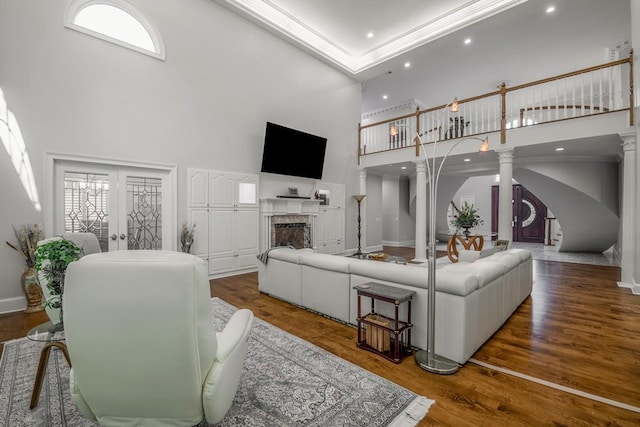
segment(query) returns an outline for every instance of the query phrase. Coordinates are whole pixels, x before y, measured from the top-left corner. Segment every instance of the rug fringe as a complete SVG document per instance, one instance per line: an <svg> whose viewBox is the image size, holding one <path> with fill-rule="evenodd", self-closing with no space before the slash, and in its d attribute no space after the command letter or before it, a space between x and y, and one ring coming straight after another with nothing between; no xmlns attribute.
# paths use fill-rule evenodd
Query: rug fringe
<svg viewBox="0 0 640 427"><path fill-rule="evenodd" d="M435 401L422 396L419 396L411 402L389 425L391 427L413 427L417 425L428 412L430 407Z"/></svg>

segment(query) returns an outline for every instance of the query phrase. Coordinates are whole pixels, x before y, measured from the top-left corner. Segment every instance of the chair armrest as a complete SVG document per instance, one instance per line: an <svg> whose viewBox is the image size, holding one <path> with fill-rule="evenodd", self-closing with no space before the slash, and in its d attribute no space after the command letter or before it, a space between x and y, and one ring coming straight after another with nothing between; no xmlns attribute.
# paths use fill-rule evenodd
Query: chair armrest
<svg viewBox="0 0 640 427"><path fill-rule="evenodd" d="M224 362L237 346L243 344L248 340L253 318L253 314L250 310L242 309L235 312L221 333L217 334L218 348L216 359L220 362Z"/></svg>

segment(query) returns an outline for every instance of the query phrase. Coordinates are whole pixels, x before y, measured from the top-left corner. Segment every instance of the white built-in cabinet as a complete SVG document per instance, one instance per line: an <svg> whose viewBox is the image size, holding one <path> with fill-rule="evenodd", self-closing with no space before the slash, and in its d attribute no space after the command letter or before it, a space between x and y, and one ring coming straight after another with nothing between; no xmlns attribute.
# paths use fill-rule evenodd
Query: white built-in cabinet
<svg viewBox="0 0 640 427"><path fill-rule="evenodd" d="M259 214L258 191L259 179L257 175L198 169L188 169L188 211L191 224L195 224L194 237L191 253L208 261L209 275L220 277L257 269L257 257L259 246Z"/></svg>
<svg viewBox="0 0 640 427"><path fill-rule="evenodd" d="M318 211L316 237L316 251L321 253L334 254L342 254L345 250L345 185L339 184L321 182L316 184L316 190L319 195L326 196L326 204L321 204Z"/></svg>

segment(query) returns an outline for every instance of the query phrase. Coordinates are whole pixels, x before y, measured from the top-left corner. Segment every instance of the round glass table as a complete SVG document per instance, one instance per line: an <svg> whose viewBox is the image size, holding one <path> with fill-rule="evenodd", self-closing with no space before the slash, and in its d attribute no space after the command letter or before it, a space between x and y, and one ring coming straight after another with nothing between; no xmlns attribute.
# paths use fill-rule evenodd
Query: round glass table
<svg viewBox="0 0 640 427"><path fill-rule="evenodd" d="M34 384L30 405L30 410L37 406L42 385L48 363L50 353L53 348L59 349L63 354L70 367L71 363L65 342L64 331L60 324L55 325L49 321L33 328L27 334L27 338L33 341L45 343L41 351L40 357L36 374Z"/></svg>

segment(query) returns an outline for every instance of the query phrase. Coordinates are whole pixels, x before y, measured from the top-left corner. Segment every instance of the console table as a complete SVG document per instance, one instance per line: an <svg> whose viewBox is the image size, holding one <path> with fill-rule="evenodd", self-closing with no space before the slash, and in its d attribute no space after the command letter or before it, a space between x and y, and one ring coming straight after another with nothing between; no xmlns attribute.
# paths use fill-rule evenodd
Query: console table
<svg viewBox="0 0 640 427"><path fill-rule="evenodd" d="M369 282L365 284L357 285L353 287L357 292L357 315L358 333L357 346L378 354L395 363L400 363L405 355L412 354L411 339L411 305L412 299L416 292L409 290L394 287L374 282ZM375 313L375 300L383 301L394 304L394 319ZM361 300L362 296L370 297L371 301L370 313L362 315L362 307ZM407 317L406 321L399 320L399 305L407 302Z"/></svg>

